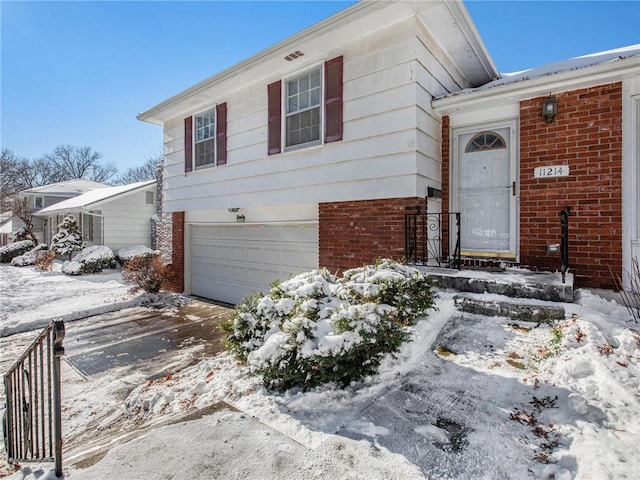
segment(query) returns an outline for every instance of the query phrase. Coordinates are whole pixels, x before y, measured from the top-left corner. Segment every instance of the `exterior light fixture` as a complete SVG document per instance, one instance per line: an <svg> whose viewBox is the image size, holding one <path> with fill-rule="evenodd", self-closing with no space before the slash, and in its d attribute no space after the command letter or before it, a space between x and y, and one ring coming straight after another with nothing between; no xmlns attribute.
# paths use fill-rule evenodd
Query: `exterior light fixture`
<svg viewBox="0 0 640 480"><path fill-rule="evenodd" d="M239 211L239 207L234 207L232 208L228 208L228 212L233 213L235 213Z"/></svg>
<svg viewBox="0 0 640 480"><path fill-rule="evenodd" d="M550 94L544 101L542 107L542 115L546 123L550 124L554 121L558 110L558 102L557 98L553 97Z"/></svg>
<svg viewBox="0 0 640 480"><path fill-rule="evenodd" d="M236 217L236 221L239 223L244 223L245 221L245 216L243 215L237 215Z"/></svg>

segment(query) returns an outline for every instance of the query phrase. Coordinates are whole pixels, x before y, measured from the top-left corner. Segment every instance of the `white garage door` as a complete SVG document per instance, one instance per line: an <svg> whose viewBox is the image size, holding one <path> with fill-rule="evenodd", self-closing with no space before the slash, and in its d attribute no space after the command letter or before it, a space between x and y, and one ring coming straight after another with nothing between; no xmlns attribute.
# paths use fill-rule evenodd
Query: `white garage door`
<svg viewBox="0 0 640 480"><path fill-rule="evenodd" d="M277 279L284 280L301 272L318 266L318 224L259 224L241 225L234 225L191 226L191 294L235 304L251 292L256 291L266 292L271 282Z"/></svg>

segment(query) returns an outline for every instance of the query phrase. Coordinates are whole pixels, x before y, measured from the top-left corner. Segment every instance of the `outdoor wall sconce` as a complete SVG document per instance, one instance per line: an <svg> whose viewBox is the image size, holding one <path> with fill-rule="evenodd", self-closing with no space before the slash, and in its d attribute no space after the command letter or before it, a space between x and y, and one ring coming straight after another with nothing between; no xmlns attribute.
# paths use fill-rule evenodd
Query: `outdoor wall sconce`
<svg viewBox="0 0 640 480"><path fill-rule="evenodd" d="M542 110L542 115L546 123L550 124L554 121L558 110L558 102L557 98L553 97L550 94L543 103Z"/></svg>
<svg viewBox="0 0 640 480"><path fill-rule="evenodd" d="M235 213L239 211L239 207L234 207L232 208L228 208L228 212L233 213Z"/></svg>
<svg viewBox="0 0 640 480"><path fill-rule="evenodd" d="M236 217L236 221L239 223L244 223L245 221L245 216L243 215L237 215Z"/></svg>

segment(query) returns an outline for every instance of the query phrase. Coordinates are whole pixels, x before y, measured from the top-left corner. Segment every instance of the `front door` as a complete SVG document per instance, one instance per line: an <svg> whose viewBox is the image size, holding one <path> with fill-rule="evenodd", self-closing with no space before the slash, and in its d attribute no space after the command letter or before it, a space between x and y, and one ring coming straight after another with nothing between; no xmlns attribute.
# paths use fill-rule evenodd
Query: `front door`
<svg viewBox="0 0 640 480"><path fill-rule="evenodd" d="M457 170L454 174L453 209L461 212L460 233L461 255L466 256L502 258L516 259L516 220L517 192L515 156L513 147L515 134L513 126L505 126L500 128L465 130L458 131L456 135L456 146Z"/></svg>

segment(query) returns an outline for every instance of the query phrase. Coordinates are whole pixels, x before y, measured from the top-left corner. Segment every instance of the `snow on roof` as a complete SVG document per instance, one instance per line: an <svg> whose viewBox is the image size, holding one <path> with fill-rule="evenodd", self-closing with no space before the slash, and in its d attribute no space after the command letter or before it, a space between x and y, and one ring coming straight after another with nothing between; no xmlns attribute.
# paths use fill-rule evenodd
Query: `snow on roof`
<svg viewBox="0 0 640 480"><path fill-rule="evenodd" d="M79 210L90 205L110 199L114 197L129 193L137 189L141 189L150 186L155 185L155 180L148 180L150 181L139 182L126 185L96 189L71 198L55 204L38 211L37 214L50 213L65 211Z"/></svg>
<svg viewBox="0 0 640 480"><path fill-rule="evenodd" d="M25 190L20 193L25 194L34 194L32 193L51 195L76 195L100 188L108 188L109 185L82 178L45 185Z"/></svg>
<svg viewBox="0 0 640 480"><path fill-rule="evenodd" d="M482 91L501 86L566 72L618 61L635 56L640 56L640 44L634 44L626 47L590 54L569 59L522 71L510 73L503 73L500 78L485 84L479 87L466 89L446 95L439 98L444 98L473 92Z"/></svg>

